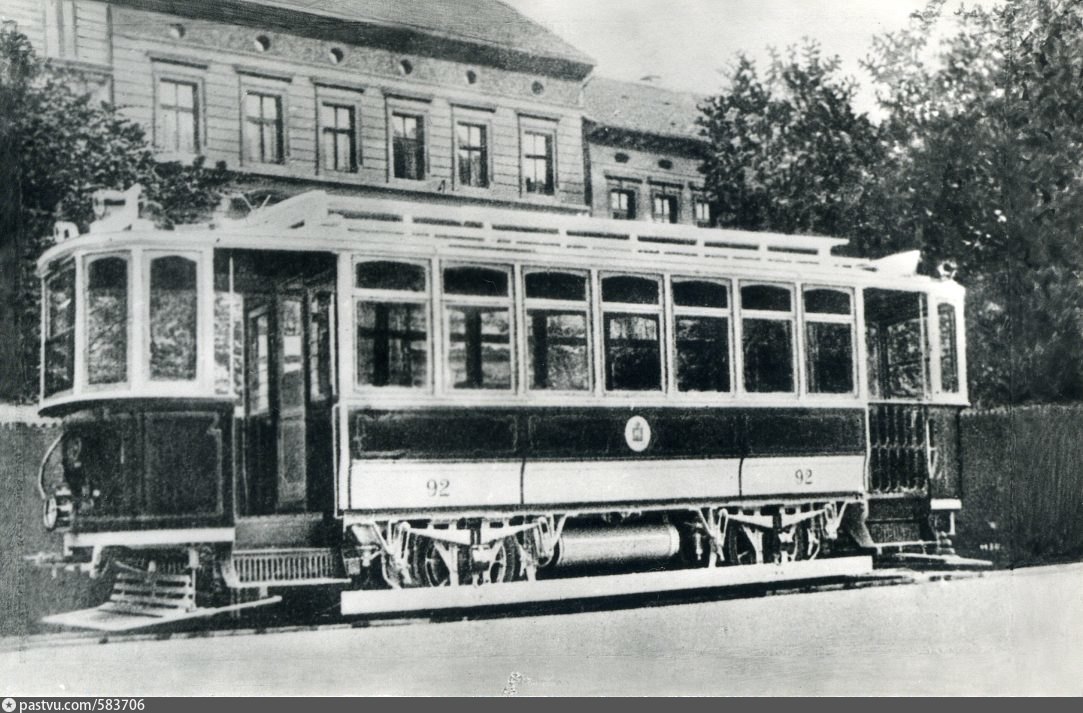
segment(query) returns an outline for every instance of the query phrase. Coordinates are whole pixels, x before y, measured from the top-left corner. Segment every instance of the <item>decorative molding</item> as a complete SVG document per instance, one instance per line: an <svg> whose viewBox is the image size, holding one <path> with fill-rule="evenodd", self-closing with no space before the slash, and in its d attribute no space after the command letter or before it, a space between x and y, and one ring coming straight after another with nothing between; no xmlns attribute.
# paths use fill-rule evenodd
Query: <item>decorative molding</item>
<svg viewBox="0 0 1083 713"><path fill-rule="evenodd" d="M313 76L315 77L310 77L311 82L316 86L322 88L345 90L354 92L363 93L367 90L367 85L358 82L354 82L347 80L327 79Z"/></svg>
<svg viewBox="0 0 1083 713"><path fill-rule="evenodd" d="M432 103L436 95L423 93L416 93L395 88L383 87L380 89L386 98L427 103Z"/></svg>
<svg viewBox="0 0 1083 713"><path fill-rule="evenodd" d="M448 101L452 107L462 109L495 113L499 107L495 104L483 102L465 101L452 99Z"/></svg>
<svg viewBox="0 0 1083 713"><path fill-rule="evenodd" d="M264 79L268 79L290 83L293 81L293 75L288 73L275 71L262 68L242 65L234 65L234 69L237 74L245 75Z"/></svg>
<svg viewBox="0 0 1083 713"><path fill-rule="evenodd" d="M185 66L205 70L209 69L209 63L198 60L188 56L165 53L154 51L147 51L147 57L153 62L158 62Z"/></svg>

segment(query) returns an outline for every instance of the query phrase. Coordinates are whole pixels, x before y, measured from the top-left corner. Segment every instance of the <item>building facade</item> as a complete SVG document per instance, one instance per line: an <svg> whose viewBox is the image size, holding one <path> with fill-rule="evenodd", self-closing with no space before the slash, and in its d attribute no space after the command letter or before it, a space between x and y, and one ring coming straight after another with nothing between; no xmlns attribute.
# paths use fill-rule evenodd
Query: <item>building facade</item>
<svg viewBox="0 0 1083 713"><path fill-rule="evenodd" d="M698 166L704 147L695 129L696 98L646 85L617 82L593 76L593 61L548 31L495 0L361 2L330 0L317 6L302 0L227 0L178 3L165 0L5 0L0 19L14 22L48 61L80 70L89 90L145 126L162 160L223 162L238 175L244 188L284 196L311 189L441 202L478 203L528 209L702 225L711 223Z"/></svg>

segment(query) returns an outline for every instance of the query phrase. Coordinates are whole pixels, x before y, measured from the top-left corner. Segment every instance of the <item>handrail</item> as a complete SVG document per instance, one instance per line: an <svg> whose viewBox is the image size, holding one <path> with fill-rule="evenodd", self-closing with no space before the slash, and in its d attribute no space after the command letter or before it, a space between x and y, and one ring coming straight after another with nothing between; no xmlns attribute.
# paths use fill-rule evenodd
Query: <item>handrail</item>
<svg viewBox="0 0 1083 713"><path fill-rule="evenodd" d="M40 496L43 502L49 498L46 492L44 483L45 477L45 469L50 458L53 453L63 440L64 434L62 433L56 438L46 451L41 461L39 469L38 488Z"/></svg>

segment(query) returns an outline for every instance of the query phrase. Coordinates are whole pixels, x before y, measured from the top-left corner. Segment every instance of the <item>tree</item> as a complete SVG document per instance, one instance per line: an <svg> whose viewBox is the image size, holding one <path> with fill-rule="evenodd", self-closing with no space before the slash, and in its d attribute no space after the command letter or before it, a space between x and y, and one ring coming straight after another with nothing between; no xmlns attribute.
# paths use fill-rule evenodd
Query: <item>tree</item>
<svg viewBox="0 0 1083 713"><path fill-rule="evenodd" d="M3 217L0 221L0 282L8 291L0 296L7 311L0 314L5 353L0 356L0 398L32 399L36 392L38 360L39 287L34 272L36 258L50 245L52 225L59 220L75 222L84 230L93 219L92 194L102 188L125 189L136 183L143 185L147 211L161 228L206 217L217 205L231 177L222 165L208 169L200 159L189 165L157 162L142 126L122 116L116 109L77 92L78 72L59 70L39 60L25 36L7 27L0 31L0 163Z"/></svg>
<svg viewBox="0 0 1083 713"><path fill-rule="evenodd" d="M1078 3L1055 0L1008 0L993 10L964 10L946 15L944 0L933 0L907 30L876 38L867 66L877 83L880 102L888 114L883 126L885 146L883 167L876 171L878 204L885 207L879 233L895 244L918 234L929 265L950 258L959 264L958 279L970 288L968 315L972 396L981 404L1083 400L1083 288L1083 253L1078 226L1083 225L1083 173L1078 157L1083 154L1083 11Z"/></svg>
<svg viewBox="0 0 1083 713"><path fill-rule="evenodd" d="M705 101L700 124L711 146L705 165L706 183L719 211L719 221L724 226L752 230L839 235L861 233L869 173L878 161L881 144L876 126L853 109L854 83L839 76L839 57L824 58L817 43L808 41L799 49L791 46L784 57L774 52L766 76L761 79L753 61L739 53L730 77L730 91Z"/></svg>

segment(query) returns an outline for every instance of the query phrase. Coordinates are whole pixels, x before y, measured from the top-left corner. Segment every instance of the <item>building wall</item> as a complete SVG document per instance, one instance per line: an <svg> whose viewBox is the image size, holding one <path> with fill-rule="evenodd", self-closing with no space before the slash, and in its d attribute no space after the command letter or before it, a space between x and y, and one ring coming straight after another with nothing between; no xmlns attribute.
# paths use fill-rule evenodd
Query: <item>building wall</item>
<svg viewBox="0 0 1083 713"><path fill-rule="evenodd" d="M618 137L609 137L603 141L596 138L587 139L591 213L599 217L610 217L610 191L616 189L633 191L637 199L635 220L652 220L652 199L655 194L675 195L678 199L678 224L694 224L694 197L702 194L704 176L700 173L701 159L687 149L679 150L661 143L653 147L631 140L623 141Z"/></svg>

